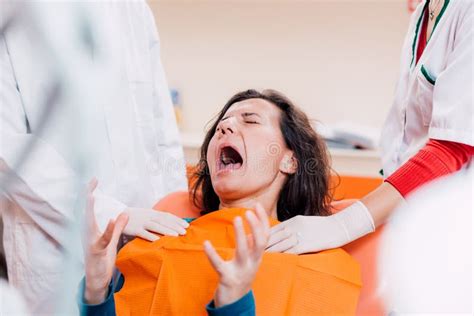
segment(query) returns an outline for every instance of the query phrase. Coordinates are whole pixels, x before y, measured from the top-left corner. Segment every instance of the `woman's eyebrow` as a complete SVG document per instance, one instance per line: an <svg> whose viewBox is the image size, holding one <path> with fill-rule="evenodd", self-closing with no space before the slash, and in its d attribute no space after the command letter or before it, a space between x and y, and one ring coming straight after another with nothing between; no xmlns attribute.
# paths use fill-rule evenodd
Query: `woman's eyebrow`
<svg viewBox="0 0 474 316"><path fill-rule="evenodd" d="M261 116L257 113L251 112L245 112L241 114L242 116L243 117L256 116L260 117Z"/></svg>
<svg viewBox="0 0 474 316"><path fill-rule="evenodd" d="M261 117L258 113L252 112L245 112L240 115L245 118L250 116L254 116ZM224 117L220 120L221 122L226 120L232 117L234 115L229 115Z"/></svg>

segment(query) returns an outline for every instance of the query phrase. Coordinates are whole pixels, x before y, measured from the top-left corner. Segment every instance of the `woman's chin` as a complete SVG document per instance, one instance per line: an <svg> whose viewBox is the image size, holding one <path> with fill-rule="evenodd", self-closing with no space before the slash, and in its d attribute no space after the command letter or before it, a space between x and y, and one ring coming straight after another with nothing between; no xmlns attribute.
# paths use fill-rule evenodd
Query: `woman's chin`
<svg viewBox="0 0 474 316"><path fill-rule="evenodd" d="M221 200L237 199L237 198L241 197L242 193L242 189L245 188L245 183L242 183L242 181L235 181L235 179L223 179L212 185L214 189L214 190Z"/></svg>

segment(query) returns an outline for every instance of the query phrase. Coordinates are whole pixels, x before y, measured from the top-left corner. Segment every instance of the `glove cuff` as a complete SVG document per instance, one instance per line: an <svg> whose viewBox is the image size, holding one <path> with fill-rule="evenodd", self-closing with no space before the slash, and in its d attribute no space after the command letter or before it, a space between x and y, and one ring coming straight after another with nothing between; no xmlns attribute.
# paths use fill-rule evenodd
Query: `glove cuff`
<svg viewBox="0 0 474 316"><path fill-rule="evenodd" d="M347 239L347 243L351 242L367 234L375 231L375 226L374 221L369 211L365 205L362 202L358 201L353 204L345 209L333 215L334 219L342 226L345 231Z"/></svg>

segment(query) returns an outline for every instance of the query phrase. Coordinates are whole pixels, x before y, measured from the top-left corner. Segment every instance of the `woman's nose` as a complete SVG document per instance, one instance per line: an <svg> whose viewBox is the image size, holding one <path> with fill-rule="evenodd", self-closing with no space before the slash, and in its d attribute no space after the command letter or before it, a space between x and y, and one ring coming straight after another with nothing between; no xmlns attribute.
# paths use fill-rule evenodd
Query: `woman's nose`
<svg viewBox="0 0 474 316"><path fill-rule="evenodd" d="M230 117L226 119L222 121L221 121L217 127L217 132L219 137L226 135L234 134L236 131L236 127L234 123L234 118L232 117Z"/></svg>

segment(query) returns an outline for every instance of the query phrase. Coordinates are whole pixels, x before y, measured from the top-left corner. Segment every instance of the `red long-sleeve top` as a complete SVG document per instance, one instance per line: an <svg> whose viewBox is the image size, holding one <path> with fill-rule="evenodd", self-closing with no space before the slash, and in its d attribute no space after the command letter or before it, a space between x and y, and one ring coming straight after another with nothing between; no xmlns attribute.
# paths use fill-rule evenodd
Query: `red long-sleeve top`
<svg viewBox="0 0 474 316"><path fill-rule="evenodd" d="M444 175L452 173L458 170L471 159L474 154L474 147L467 145L454 142L430 139L428 143L414 156L410 159L389 177L385 181L389 183L397 189L404 198L411 192L424 184Z"/></svg>

